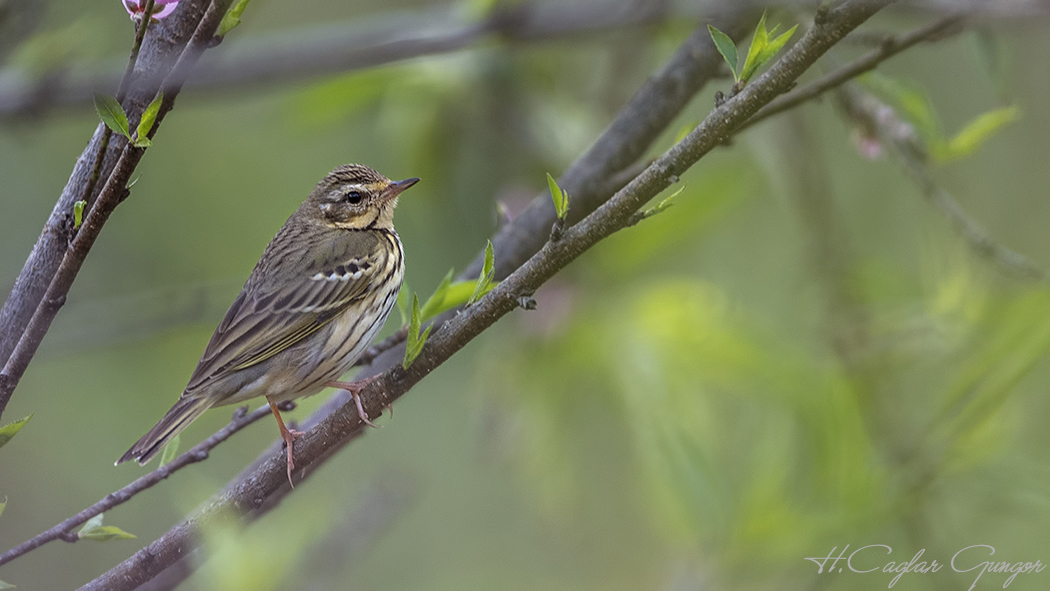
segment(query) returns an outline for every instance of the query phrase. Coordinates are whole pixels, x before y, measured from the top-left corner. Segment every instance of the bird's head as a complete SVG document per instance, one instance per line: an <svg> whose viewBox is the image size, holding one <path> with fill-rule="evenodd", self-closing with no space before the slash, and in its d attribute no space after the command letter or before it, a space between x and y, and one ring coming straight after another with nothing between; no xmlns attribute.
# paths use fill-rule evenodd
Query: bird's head
<svg viewBox="0 0 1050 591"><path fill-rule="evenodd" d="M300 210L311 219L326 225L342 229L393 229L393 213L400 193L418 182L419 178L411 178L399 181L392 181L368 166L357 164L348 164L336 168L320 181Z"/></svg>

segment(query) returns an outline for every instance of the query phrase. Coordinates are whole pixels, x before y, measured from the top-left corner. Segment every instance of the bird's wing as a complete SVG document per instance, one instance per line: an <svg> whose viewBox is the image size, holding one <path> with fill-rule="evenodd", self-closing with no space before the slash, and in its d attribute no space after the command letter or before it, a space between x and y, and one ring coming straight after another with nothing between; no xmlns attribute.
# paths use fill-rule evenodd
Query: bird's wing
<svg viewBox="0 0 1050 591"><path fill-rule="evenodd" d="M354 302L365 295L370 285L386 266L386 253L379 245L380 240L369 232L346 231L328 232L312 237L283 229L270 245L209 342L183 395L192 395L193 391L210 381L259 363L302 341L336 317Z"/></svg>

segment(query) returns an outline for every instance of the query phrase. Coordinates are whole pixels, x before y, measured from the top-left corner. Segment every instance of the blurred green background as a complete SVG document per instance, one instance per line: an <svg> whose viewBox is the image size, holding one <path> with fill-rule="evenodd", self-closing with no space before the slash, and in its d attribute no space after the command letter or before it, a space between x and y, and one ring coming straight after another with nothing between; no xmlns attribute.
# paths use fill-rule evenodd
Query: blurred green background
<svg viewBox="0 0 1050 591"><path fill-rule="evenodd" d="M910 559L920 548L943 564L966 545L994 545L996 560L1050 562L1050 398L1050 292L1044 284L1013 278L969 247L890 159L865 160L829 99L765 122L704 159L681 180L686 188L669 211L604 241L539 291L536 312L516 311L419 384L379 429L356 441L245 533L219 523L206 535L210 559L183 589L883 589L893 575L819 574L813 562L836 547L886 544L894 550L866 567ZM9 500L0 522L0 551L35 535L144 473L141 467L111 463L172 405L221 315L275 231L326 172L343 162L366 162L392 178L423 177L396 213L412 290L428 295L451 266L462 270L498 226L497 201L517 212L595 138L639 85L693 29L696 21L674 16L661 23L526 44L487 41L461 52L326 78L181 97L137 171L140 180L104 231L3 419L35 418L0 454L0 495ZM926 90L947 133L997 106L1018 105L1022 115L965 158L935 167L934 176L996 239L1050 269L1050 177L1047 173L1050 38L1044 21L986 21L1005 60L990 72L973 31L911 50L880 69ZM139 536L131 541L52 543L0 569L0 578L23 589L69 589L84 584L156 538L225 483L276 437L268 419L239 434L193 466L106 515L106 521ZM7 293L98 119L88 107L0 123L0 285ZM16 66L124 56L132 28L120 4L76 1L50 5L37 35L11 60ZM279 30L305 36L315 26L434 6L420 0L254 1L226 43ZM903 576L896 589L963 589L975 578L948 569L935 574ZM702 119L725 80L707 87L650 152L670 148L680 128ZM228 422L229 408L208 412L181 436L185 449ZM872 30L903 29L924 21L914 12L878 18ZM1013 589L1046 588L1050 572L1017 577ZM323 401L325 394L305 401L291 416L302 418ZM998 588L1007 576L986 573L977 588ZM844 44L836 58L846 60L866 48Z"/></svg>

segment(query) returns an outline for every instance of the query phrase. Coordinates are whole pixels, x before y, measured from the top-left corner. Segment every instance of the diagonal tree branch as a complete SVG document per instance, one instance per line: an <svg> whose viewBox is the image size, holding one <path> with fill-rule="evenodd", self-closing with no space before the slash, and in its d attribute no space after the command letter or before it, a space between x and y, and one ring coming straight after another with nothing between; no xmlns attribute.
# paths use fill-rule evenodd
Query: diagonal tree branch
<svg viewBox="0 0 1050 591"><path fill-rule="evenodd" d="M827 50L892 0L846 0L835 8L820 10L816 25L763 75L709 114L700 125L598 209L578 223L566 229L560 241L544 243L543 248L482 299L438 328L414 363L406 371L396 364L376 379L361 393L367 413L374 415L402 395L496 321L517 307L520 294L530 293L596 243L629 224L635 212L710 151L716 148L753 114L783 92ZM250 519L273 505L287 493L284 458L272 453L258 461L199 512L81 590L131 590L158 575L199 544L194 535L199 523L220 511L233 511ZM309 430L296 444L297 467L292 475L301 479L360 433L363 426L353 405L344 405Z"/></svg>
<svg viewBox="0 0 1050 591"><path fill-rule="evenodd" d="M21 287L17 283L7 303L14 302L9 326L5 315L0 311L0 323L5 339L16 343L0 374L0 416L4 410L57 313L65 302L66 295L106 221L114 210L128 195L127 183L146 150L124 141L119 157L82 225L65 249L69 233L56 237L49 235L47 227L42 238L50 238L53 256L64 250L62 257L38 261L36 247L22 272L31 280ZM232 0L212 0L174 64L156 87L148 85L136 110L139 116L158 91L164 95L155 123L149 134L150 139L155 135L191 70L205 49L213 44L215 32ZM57 213L65 226L70 209L59 211L68 191L64 191L52 217ZM50 278L37 263L58 263ZM26 296L46 286L37 303ZM16 326L28 312L32 313L23 329ZM83 154L77 166L85 160Z"/></svg>

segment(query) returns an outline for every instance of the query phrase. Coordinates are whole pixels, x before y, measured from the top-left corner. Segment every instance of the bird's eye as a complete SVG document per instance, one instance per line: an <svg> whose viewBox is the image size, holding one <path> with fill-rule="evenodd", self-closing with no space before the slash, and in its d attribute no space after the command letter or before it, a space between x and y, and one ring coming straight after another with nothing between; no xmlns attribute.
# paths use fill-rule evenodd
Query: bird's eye
<svg viewBox="0 0 1050 591"><path fill-rule="evenodd" d="M359 204L362 200L362 196L360 192L354 191L350 191L352 192L347 193L346 198L348 203L353 204Z"/></svg>

